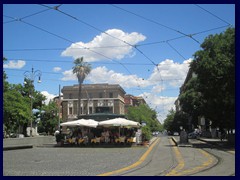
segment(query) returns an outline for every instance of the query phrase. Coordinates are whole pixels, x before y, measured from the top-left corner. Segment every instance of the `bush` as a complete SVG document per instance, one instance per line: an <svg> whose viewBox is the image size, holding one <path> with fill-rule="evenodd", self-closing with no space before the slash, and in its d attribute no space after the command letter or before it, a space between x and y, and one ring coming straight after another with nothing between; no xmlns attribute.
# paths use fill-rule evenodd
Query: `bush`
<svg viewBox="0 0 240 180"><path fill-rule="evenodd" d="M150 140L152 135L151 134L150 128L148 126L144 126L143 128L142 126L142 137L143 141L149 141Z"/></svg>
<svg viewBox="0 0 240 180"><path fill-rule="evenodd" d="M56 139L56 141L57 143L62 141L63 139L64 141L64 135L60 133L55 135Z"/></svg>

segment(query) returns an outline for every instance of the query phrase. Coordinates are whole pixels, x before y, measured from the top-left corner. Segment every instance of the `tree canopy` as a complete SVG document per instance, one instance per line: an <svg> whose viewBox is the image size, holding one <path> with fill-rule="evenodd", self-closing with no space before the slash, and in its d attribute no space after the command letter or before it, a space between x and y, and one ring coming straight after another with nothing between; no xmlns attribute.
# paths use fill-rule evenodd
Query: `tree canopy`
<svg viewBox="0 0 240 180"><path fill-rule="evenodd" d="M178 98L180 102L181 110L180 114L185 114L187 119L192 118L192 123L196 126L199 117L204 116L207 120L212 122L211 126L230 129L235 129L235 28L230 28L222 33L208 36L201 45L201 49L194 54L194 59L190 66L189 73L194 73L195 75L190 78L182 87L182 89Z"/></svg>
<svg viewBox="0 0 240 180"><path fill-rule="evenodd" d="M34 89L34 85L29 81L31 80L25 79L24 85L20 84L10 84L7 80L7 76L5 72L3 72L3 84L4 88L3 93L3 121L4 129L8 135L9 134L14 132L17 133L22 133L26 136L27 135L26 130L26 129L30 122L31 118L32 118L33 118L33 123L37 123L36 121L36 117L33 116L31 117L31 104L30 102L32 97L32 101L33 105L32 108L35 109L44 110L49 108L52 110L57 107L51 104L47 105L41 103L46 100L46 97L39 92ZM48 129L51 130L57 125L55 120L49 118L45 121L52 121L50 122L45 124L44 130ZM23 128L22 132L19 132L19 126L23 127ZM7 61L7 59L3 57L3 63Z"/></svg>

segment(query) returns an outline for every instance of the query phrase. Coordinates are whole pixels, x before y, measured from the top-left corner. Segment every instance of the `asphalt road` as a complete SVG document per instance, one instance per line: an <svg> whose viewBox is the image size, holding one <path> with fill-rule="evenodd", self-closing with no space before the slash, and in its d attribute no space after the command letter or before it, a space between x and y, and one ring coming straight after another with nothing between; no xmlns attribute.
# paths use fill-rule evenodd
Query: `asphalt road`
<svg viewBox="0 0 240 180"><path fill-rule="evenodd" d="M58 176L93 176L109 171L128 166L138 160L138 158L148 149L145 147L137 148L79 148L75 147L71 148L46 148L36 147L32 149L15 150L7 151L3 151L3 175L6 176Z"/></svg>
<svg viewBox="0 0 240 180"><path fill-rule="evenodd" d="M165 137L161 137L159 142L154 148L151 153L146 160L142 164L135 168L130 169L120 173L114 174L112 175L129 176L231 176L235 175L235 155L233 152L229 152L224 149L219 148L198 140L194 139L189 142L194 146L179 147L175 146L172 142L170 138Z"/></svg>
<svg viewBox="0 0 240 180"><path fill-rule="evenodd" d="M174 145L170 137L164 136L157 139L150 148L142 147L108 148L79 148L75 147L71 148L57 148L35 147L31 149L4 151L3 154L3 175L6 176L86 176L107 175L136 176L212 176L218 175L223 176L235 175L235 154L226 151L221 149L215 148L203 142L196 140L192 140L193 147L178 147ZM117 169L119 173L115 173Z"/></svg>

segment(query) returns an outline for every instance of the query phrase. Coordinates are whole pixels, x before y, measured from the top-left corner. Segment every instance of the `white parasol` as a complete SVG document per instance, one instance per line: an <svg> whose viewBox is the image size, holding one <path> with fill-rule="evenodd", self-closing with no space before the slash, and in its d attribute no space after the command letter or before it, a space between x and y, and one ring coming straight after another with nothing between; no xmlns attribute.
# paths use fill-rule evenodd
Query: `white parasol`
<svg viewBox="0 0 240 180"><path fill-rule="evenodd" d="M98 122L92 119L78 119L80 120L71 121L63 123L60 124L60 126L76 127L79 126L94 127L95 129L98 125Z"/></svg>
<svg viewBox="0 0 240 180"><path fill-rule="evenodd" d="M99 122L99 126L109 127L112 126L130 127L140 127L140 123L138 122L133 121L125 119L126 118L115 118L113 119L107 120Z"/></svg>

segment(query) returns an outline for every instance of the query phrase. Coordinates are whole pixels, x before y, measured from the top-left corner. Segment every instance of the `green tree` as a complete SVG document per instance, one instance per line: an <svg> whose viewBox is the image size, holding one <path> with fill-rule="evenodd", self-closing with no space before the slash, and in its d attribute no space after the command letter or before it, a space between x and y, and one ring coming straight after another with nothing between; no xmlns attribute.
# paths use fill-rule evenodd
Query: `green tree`
<svg viewBox="0 0 240 180"><path fill-rule="evenodd" d="M181 106L181 111L183 111L179 114L176 115L178 115L177 119L183 119L181 118L183 114L184 113L185 113L184 116L186 119L187 120L184 119L185 122L187 122L188 126L184 129L191 131L192 129L192 124L195 126L197 126L198 122L198 116L200 116L202 115L204 111L204 107L203 103L202 96L199 89L200 84L198 78L196 77L192 77L187 83L184 88L186 89L179 95L179 99Z"/></svg>
<svg viewBox="0 0 240 180"><path fill-rule="evenodd" d="M173 124L175 113L176 112L172 109L170 110L169 111L165 120L164 121L163 128L167 130L168 131L174 131Z"/></svg>
<svg viewBox="0 0 240 180"><path fill-rule="evenodd" d="M3 92L6 92L8 90L9 84L7 81L7 76L5 71L3 71ZM3 59L3 63L7 61L7 60L4 56Z"/></svg>
<svg viewBox="0 0 240 180"><path fill-rule="evenodd" d="M45 113L40 114L40 120L38 125L38 129L39 133L45 132L49 134L53 134L56 129L57 129L58 125L58 118L57 114L58 112L58 108L57 104L53 101L50 101L48 105L44 105L41 110L42 111Z"/></svg>
<svg viewBox="0 0 240 180"><path fill-rule="evenodd" d="M211 120L214 123L211 125L230 129L235 129L235 28L229 28L223 33L209 36L205 40L201 46L203 50L197 51L194 55L194 60L191 65L191 67L196 74L199 82L199 90L201 97L202 108L204 108L201 113L207 118Z"/></svg>
<svg viewBox="0 0 240 180"><path fill-rule="evenodd" d="M23 133L26 137L26 129L32 117L31 116L31 99L32 97L33 104L33 108L37 109L41 108L42 104L42 102L47 98L40 93L41 92L35 91L33 84L29 80L25 79L26 82L23 87L21 84L11 84L7 82L7 76L5 72L3 72L4 87L3 94L3 123L5 128L8 133L13 132L19 132L19 126L23 127L23 131L19 133ZM3 57L3 63L7 61L7 59Z"/></svg>
<svg viewBox="0 0 240 180"><path fill-rule="evenodd" d="M9 86L8 90L3 93L3 102L4 106L3 111L4 120L3 122L6 129L6 131L9 135L10 132L18 132L18 130L19 126L23 126L26 124L28 124L28 120L30 119L30 104L27 98L21 95L21 90L20 92L21 87L20 83L19 85L9 85Z"/></svg>
<svg viewBox="0 0 240 180"><path fill-rule="evenodd" d="M76 75L78 79L79 86L78 97L78 118L80 117L81 111L81 98L82 84L87 75L90 73L91 69L91 65L89 63L85 62L84 61L82 56L81 58L77 58L74 62L75 66L71 69L73 69L73 73L76 74Z"/></svg>
<svg viewBox="0 0 240 180"><path fill-rule="evenodd" d="M152 110L149 106L145 104L141 104L140 106L134 107L129 107L128 109L127 118L138 122L141 123L145 122L146 123L146 127L143 128L143 133L146 133L146 137L149 137L149 135L147 135L152 133L150 132L158 131L162 131L162 126L158 120L157 121L157 116L156 111Z"/></svg>

